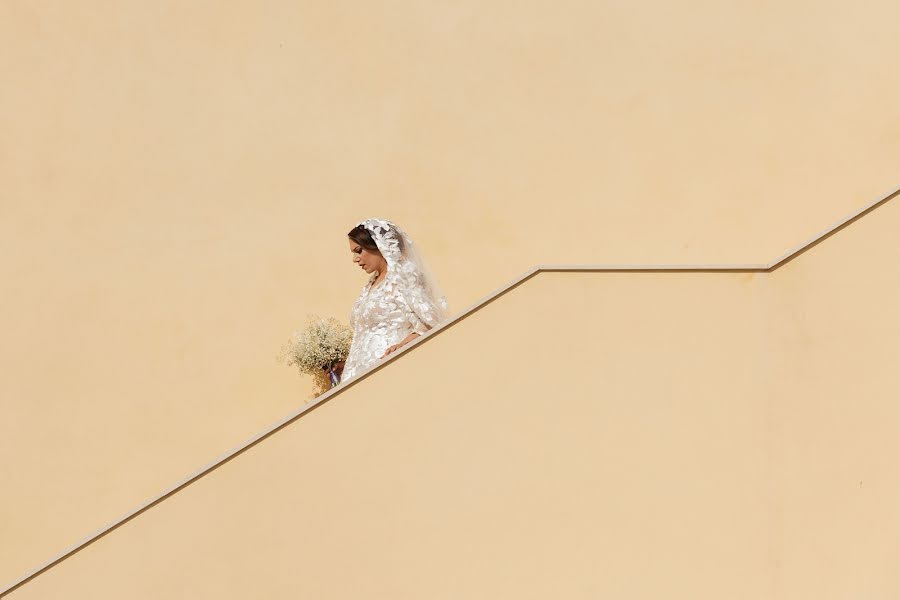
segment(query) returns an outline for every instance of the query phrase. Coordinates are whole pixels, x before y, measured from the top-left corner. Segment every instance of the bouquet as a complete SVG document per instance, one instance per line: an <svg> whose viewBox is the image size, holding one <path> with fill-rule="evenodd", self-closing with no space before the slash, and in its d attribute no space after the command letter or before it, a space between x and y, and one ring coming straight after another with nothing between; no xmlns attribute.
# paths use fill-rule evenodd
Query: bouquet
<svg viewBox="0 0 900 600"><path fill-rule="evenodd" d="M315 388L314 397L337 385L339 379L333 368L335 364L347 359L352 340L352 330L333 317L326 319L310 314L307 318L308 325L305 329L295 331L290 341L281 348L275 360L288 366L296 366L301 374L313 376Z"/></svg>

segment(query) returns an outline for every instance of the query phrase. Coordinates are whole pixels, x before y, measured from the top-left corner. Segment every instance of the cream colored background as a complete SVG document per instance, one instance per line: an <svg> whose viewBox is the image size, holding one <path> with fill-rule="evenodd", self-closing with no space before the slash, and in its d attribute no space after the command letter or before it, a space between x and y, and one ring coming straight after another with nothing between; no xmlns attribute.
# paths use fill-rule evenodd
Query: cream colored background
<svg viewBox="0 0 900 600"><path fill-rule="evenodd" d="M344 318L365 277L351 266L344 235L361 217L384 216L403 224L427 251L457 311L538 263L766 262L896 185L900 138L900 86L894 30L895 4L583 2L188 3L79 1L0 3L0 276L3 282L0 454L0 581L11 581L302 405L309 384L274 361L274 354L308 312ZM801 368L802 377L783 383L803 399L806 380L837 410L842 369L865 368L856 347L884 343L848 326L822 339L805 361L773 364L780 378ZM871 318L870 297L814 285L779 270L784 308L767 312L799 337L770 343L765 354L785 353L826 325L801 308L821 295L845 299L846 314ZM474 356L450 332L384 372L420 373L412 358L442 349L461 360L494 361L494 351ZM855 245L840 260L854 265L885 257ZM620 353L622 337L596 340L608 362ZM675 312L682 302L666 288L651 299ZM544 325L564 330L579 326L566 311ZM722 300L722 324L735 303L751 302L737 291ZM655 357L635 354L634 373L658 366ZM495 339L500 325L484 325L472 339ZM630 279L597 277L611 292ZM557 373L548 368L546 382L528 388L558 387ZM532 365L541 354L525 354L508 366ZM798 502L792 509L801 520L817 518ZM843 565L840 553L822 553L824 564ZM508 403L527 405L538 393L527 391ZM866 219L890 223L885 206ZM876 377L872 391L897 390ZM771 567L747 559L755 574ZM704 345L691 360L708 359Z"/></svg>
<svg viewBox="0 0 900 600"><path fill-rule="evenodd" d="M889 203L775 273L560 273L539 275L365 378L290 425L11 594L17 600L64 597L119 598L651 598L892 599L900 594L896 560L900 545L900 491L896 357L900 351L900 273L897 269L900 202ZM581 358L573 369L550 368L562 355Z"/></svg>

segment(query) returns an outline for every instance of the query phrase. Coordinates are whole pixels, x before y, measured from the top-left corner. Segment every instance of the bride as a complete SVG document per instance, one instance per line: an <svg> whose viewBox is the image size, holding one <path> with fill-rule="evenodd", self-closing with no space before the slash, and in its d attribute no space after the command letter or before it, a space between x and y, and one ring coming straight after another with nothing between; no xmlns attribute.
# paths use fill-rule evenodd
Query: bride
<svg viewBox="0 0 900 600"><path fill-rule="evenodd" d="M335 370L345 382L374 365L381 359L412 341L444 320L448 313L447 302L414 243L402 229L391 221L373 218L362 221L347 234L354 263L371 275L352 307L350 321L353 337L346 362L335 364Z"/></svg>

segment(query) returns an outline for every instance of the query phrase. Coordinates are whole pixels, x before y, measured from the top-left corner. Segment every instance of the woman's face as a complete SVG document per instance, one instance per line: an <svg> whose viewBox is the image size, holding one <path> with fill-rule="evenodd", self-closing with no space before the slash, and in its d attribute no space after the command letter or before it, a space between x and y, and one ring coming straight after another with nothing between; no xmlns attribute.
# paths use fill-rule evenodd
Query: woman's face
<svg viewBox="0 0 900 600"><path fill-rule="evenodd" d="M368 250L353 240L348 238L352 257L354 262L367 273L372 273L379 270L379 273L384 273L387 267L387 263L383 257L379 252Z"/></svg>

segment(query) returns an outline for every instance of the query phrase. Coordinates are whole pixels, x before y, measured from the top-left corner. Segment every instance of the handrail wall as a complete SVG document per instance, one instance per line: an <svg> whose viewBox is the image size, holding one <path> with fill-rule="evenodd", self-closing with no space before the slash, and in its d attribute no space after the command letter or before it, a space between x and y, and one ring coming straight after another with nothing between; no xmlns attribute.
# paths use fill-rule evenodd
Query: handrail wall
<svg viewBox="0 0 900 600"><path fill-rule="evenodd" d="M416 347L520 286L541 272L572 272L683 273L687 272L702 273L770 273L782 267L884 204L900 195L900 186L844 218L805 242L796 246L771 262L760 264L656 264L630 265L625 264L573 265L538 265L477 301L464 310L428 332L368 370L326 392L274 424L228 451L157 496L104 526L0 591L1 599L55 566L201 478L332 399Z"/></svg>

